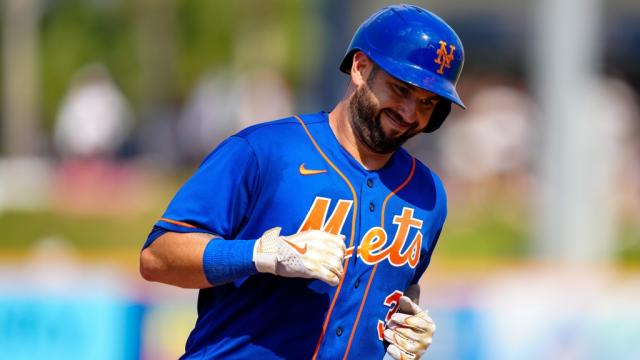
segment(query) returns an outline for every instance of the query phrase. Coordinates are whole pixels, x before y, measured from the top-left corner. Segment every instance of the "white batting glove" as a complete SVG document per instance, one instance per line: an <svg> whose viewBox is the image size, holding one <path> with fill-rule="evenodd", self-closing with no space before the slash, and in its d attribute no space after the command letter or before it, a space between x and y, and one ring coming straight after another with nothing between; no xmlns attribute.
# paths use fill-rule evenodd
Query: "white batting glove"
<svg viewBox="0 0 640 360"><path fill-rule="evenodd" d="M420 359L423 354L432 342L432 338L436 328L435 324L428 314L406 296L402 296L400 299L398 310L391 318L384 332L384 339L390 343L387 349L387 354L397 360L416 359Z"/></svg>
<svg viewBox="0 0 640 360"><path fill-rule="evenodd" d="M285 277L312 278L321 280L333 286L338 284L343 275L343 268L342 263L346 246L343 235L336 235L322 231L316 230L305 231L291 236L280 236L281 228L277 227L265 232L261 238L256 242L253 253L253 260L258 271L262 273L270 273Z"/></svg>

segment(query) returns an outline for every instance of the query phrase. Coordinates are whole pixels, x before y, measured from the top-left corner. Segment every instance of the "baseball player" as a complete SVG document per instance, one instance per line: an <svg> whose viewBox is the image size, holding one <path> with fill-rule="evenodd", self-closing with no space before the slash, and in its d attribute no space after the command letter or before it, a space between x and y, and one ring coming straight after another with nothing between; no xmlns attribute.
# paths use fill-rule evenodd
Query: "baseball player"
<svg viewBox="0 0 640 360"><path fill-rule="evenodd" d="M331 112L300 115L249 127L228 138L206 157L197 171L177 193L160 220L154 225L141 254L141 273L145 279L199 290L197 322L187 341L185 359L381 359L386 356L398 359L419 359L430 344L436 327L426 311L417 306L418 282L428 265L447 214L445 192L439 177L400 147L406 140L422 132L433 132L443 123L453 104L464 107L455 89L463 64L463 49L459 37L441 18L419 7L404 5L383 8L364 22L356 32L339 68L351 78L347 93Z"/></svg>

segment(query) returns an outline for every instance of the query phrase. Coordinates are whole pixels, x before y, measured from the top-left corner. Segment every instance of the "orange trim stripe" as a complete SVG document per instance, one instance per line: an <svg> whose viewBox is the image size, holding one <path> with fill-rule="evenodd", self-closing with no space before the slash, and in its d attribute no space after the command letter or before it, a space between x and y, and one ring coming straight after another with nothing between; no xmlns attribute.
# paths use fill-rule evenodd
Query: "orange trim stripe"
<svg viewBox="0 0 640 360"><path fill-rule="evenodd" d="M162 221L176 225L182 226L190 228L197 228L197 227L187 223L179 221L169 219L165 218L161 218L160 221Z"/></svg>
<svg viewBox="0 0 640 360"><path fill-rule="evenodd" d="M305 124L299 116L295 115L295 117L299 122L308 136L315 148L322 157L345 182L348 186L353 196L353 210L350 243L348 247L352 247L354 242L356 218L358 206L357 197L356 193L351 183L341 171L331 162L318 145ZM349 263L348 259L344 261L343 268L344 266L343 276L337 287L328 311L324 321L322 331L316 345L312 359L316 360L320 347L320 345L324 337L332 312L341 289L342 284L347 272Z"/></svg>
<svg viewBox="0 0 640 360"><path fill-rule="evenodd" d="M373 268L366 286L363 298L353 326L344 356L343 360L347 359L350 349L357 327L363 309L368 295L373 278L377 269L378 263L376 263ZM381 227L384 228L384 214L387 204L391 197L397 193L408 184L413 177L415 171L416 163L416 159L412 157L412 166L409 174L407 178L395 189L386 197L383 203L381 210Z"/></svg>
<svg viewBox="0 0 640 360"><path fill-rule="evenodd" d="M412 166L410 172L408 176L402 184L401 184L388 195L384 200L381 212L381 226L384 227L384 214L386 207L387 204L391 197L392 197L396 194L408 184L413 177L415 171L416 163L416 159L412 157Z"/></svg>

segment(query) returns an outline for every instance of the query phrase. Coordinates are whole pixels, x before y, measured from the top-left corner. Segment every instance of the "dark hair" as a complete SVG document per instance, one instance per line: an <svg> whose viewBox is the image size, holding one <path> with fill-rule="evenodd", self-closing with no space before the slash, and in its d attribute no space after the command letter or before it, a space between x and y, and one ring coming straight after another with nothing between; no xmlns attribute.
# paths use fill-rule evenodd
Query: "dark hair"
<svg viewBox="0 0 640 360"><path fill-rule="evenodd" d="M371 60L372 66L372 68L370 73L368 76L367 81L367 85L370 87L377 73L380 69L380 68L377 64L372 61Z"/></svg>

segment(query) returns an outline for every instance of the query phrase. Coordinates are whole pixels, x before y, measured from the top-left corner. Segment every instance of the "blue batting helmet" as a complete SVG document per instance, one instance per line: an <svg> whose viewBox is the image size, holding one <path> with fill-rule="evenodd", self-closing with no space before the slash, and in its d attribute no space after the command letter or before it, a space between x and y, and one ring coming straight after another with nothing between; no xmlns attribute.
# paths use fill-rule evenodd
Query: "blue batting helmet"
<svg viewBox="0 0 640 360"><path fill-rule="evenodd" d="M464 50L460 39L451 27L443 20L434 14L417 6L407 5L396 5L383 8L365 21L357 30L350 44L339 70L349 74L351 69L353 54L357 51L362 51L375 63L390 75L400 80L421 88L442 97L424 131L431 132L439 128L451 110L451 102L465 109L465 107L455 88L463 67L464 59Z"/></svg>

